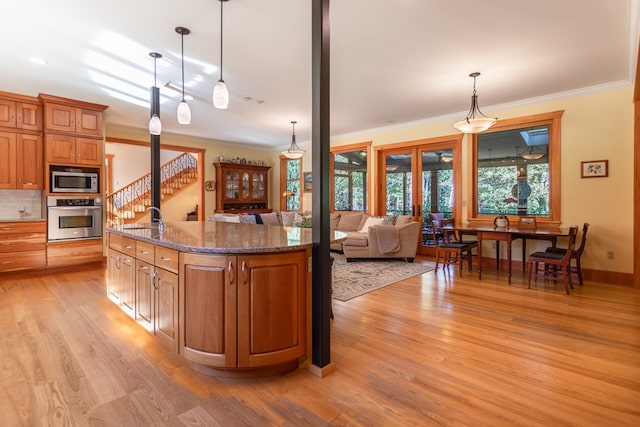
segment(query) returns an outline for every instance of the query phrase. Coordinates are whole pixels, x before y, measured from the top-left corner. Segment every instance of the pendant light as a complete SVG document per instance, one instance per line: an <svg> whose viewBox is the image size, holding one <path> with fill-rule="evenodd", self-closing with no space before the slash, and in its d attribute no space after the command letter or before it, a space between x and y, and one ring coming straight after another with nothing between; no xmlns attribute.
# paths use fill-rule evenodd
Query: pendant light
<svg viewBox="0 0 640 427"><path fill-rule="evenodd" d="M227 87L223 79L222 73L223 69L223 3L229 0L220 0L220 76L219 80L215 86L213 92L213 103L215 108L220 109L227 109L229 102L229 92Z"/></svg>
<svg viewBox="0 0 640 427"><path fill-rule="evenodd" d="M466 133L476 133L484 131L490 128L497 120L497 118L492 118L488 117L481 112L478 105L478 100L475 87L476 79L480 74L479 72L473 72L468 76L474 78L473 91L471 99L471 106L468 114L466 118L454 124L454 127L461 132Z"/></svg>
<svg viewBox="0 0 640 427"><path fill-rule="evenodd" d="M182 52L181 56L182 68L182 99L178 106L177 111L177 117L178 123L186 125L190 124L191 120L191 111L189 106L185 99L184 84L184 35L190 34L190 30L184 27L176 27L175 30L181 37L181 46Z"/></svg>
<svg viewBox="0 0 640 427"><path fill-rule="evenodd" d="M152 52L148 54L154 59L154 85L151 89L151 117L149 123L149 131L151 135L160 135L162 130L162 126L161 121L159 115L159 89L156 83L156 67L157 59L162 57L161 53L156 52Z"/></svg>
<svg viewBox="0 0 640 427"><path fill-rule="evenodd" d="M297 145L295 135L295 125L298 121L291 121L292 127L292 139L291 144L288 150L283 151L281 154L286 157L290 159L297 159L301 158L304 154L306 150L303 150Z"/></svg>

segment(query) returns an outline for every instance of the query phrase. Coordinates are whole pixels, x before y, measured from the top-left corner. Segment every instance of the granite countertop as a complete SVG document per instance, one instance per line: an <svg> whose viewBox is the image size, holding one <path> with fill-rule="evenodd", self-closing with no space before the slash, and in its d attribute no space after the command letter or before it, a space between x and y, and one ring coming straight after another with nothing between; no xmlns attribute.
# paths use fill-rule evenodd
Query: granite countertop
<svg viewBox="0 0 640 427"><path fill-rule="evenodd" d="M312 245L312 239L311 228L286 227L209 221L178 221L178 222L164 222L164 230L161 234L155 225L141 223L120 225L115 225L107 228L108 232L129 237L182 251L191 252L230 254L282 252L304 249ZM335 238L341 238L343 233L335 231Z"/></svg>

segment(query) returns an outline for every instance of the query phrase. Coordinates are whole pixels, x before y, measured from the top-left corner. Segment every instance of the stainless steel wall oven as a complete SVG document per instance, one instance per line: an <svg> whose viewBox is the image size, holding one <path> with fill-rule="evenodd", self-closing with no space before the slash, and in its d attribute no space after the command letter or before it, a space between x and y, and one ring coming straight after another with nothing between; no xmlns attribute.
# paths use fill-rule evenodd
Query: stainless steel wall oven
<svg viewBox="0 0 640 427"><path fill-rule="evenodd" d="M63 197L51 196L47 198L47 207L48 241L54 241L96 238L101 238L103 230L103 212L102 199L99 197Z"/></svg>

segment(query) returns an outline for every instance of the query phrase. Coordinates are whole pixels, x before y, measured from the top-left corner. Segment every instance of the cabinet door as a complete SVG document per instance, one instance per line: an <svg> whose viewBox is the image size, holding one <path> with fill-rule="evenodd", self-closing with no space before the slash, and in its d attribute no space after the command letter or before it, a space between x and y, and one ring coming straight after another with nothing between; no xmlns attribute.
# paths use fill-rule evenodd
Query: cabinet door
<svg viewBox="0 0 640 427"><path fill-rule="evenodd" d="M75 163L75 137L64 135L54 135L48 134L45 136L46 156L47 162L64 164Z"/></svg>
<svg viewBox="0 0 640 427"><path fill-rule="evenodd" d="M5 127L16 128L16 103L13 101L5 99L0 99L0 126Z"/></svg>
<svg viewBox="0 0 640 427"><path fill-rule="evenodd" d="M81 138L76 138L76 156L75 161L77 164L88 165L101 165L103 161L103 142L101 139Z"/></svg>
<svg viewBox="0 0 640 427"><path fill-rule="evenodd" d="M150 332L153 333L154 327L154 318L155 314L154 299L154 285L153 281L154 269L153 265L136 259L136 292L135 319Z"/></svg>
<svg viewBox="0 0 640 427"><path fill-rule="evenodd" d="M180 253L180 303L182 316L180 320L180 352L185 358L194 362L216 367L237 367L236 316L236 257L230 256L201 255Z"/></svg>
<svg viewBox="0 0 640 427"><path fill-rule="evenodd" d="M135 259L122 253L120 265L120 301L121 307L126 313L132 317L135 317L136 280L135 263Z"/></svg>
<svg viewBox="0 0 640 427"><path fill-rule="evenodd" d="M17 184L17 188L26 189L43 189L43 144L41 136L31 135L17 135L17 159L16 164Z"/></svg>
<svg viewBox="0 0 640 427"><path fill-rule="evenodd" d="M98 111L80 108L76 108L76 123L75 132L78 133L94 135L103 135L102 116L102 112Z"/></svg>
<svg viewBox="0 0 640 427"><path fill-rule="evenodd" d="M266 199L265 190L265 174L261 172L252 172L252 199L258 201Z"/></svg>
<svg viewBox="0 0 640 427"><path fill-rule="evenodd" d="M48 130L67 132L75 132L76 128L76 108L70 106L52 103L45 103L45 128Z"/></svg>
<svg viewBox="0 0 640 427"><path fill-rule="evenodd" d="M35 104L20 102L16 103L16 127L20 129L42 131L42 106L39 104Z"/></svg>
<svg viewBox="0 0 640 427"><path fill-rule="evenodd" d="M254 367L272 365L294 360L306 352L306 253L302 251L287 254L257 255L239 257L238 286L238 365L242 367Z"/></svg>
<svg viewBox="0 0 640 427"><path fill-rule="evenodd" d="M230 170L225 172L225 198L231 200L236 200L239 198L240 184L240 176L239 172L234 170Z"/></svg>
<svg viewBox="0 0 640 427"><path fill-rule="evenodd" d="M243 171L241 177L242 175L242 186L241 199L245 200L250 198L250 189L249 172L245 171Z"/></svg>
<svg viewBox="0 0 640 427"><path fill-rule="evenodd" d="M5 189L16 188L16 161L17 155L16 134L12 132L0 132L0 189Z"/></svg>
<svg viewBox="0 0 640 427"><path fill-rule="evenodd" d="M155 298L156 304L155 327L154 332L159 341L168 349L178 352L178 275L160 268L156 268L155 285Z"/></svg>
<svg viewBox="0 0 640 427"><path fill-rule="evenodd" d="M119 305L121 296L120 283L121 276L120 272L121 268L121 262L122 254L115 250L109 248L108 255L107 284L107 295L110 300Z"/></svg>

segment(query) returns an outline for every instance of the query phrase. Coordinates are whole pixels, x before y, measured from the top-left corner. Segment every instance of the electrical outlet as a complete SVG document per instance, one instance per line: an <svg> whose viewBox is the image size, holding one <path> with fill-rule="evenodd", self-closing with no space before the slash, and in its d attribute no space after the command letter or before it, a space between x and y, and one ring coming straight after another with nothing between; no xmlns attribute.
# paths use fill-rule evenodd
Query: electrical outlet
<svg viewBox="0 0 640 427"><path fill-rule="evenodd" d="M607 254L607 259L611 260L615 259L615 252L613 251L608 251Z"/></svg>

